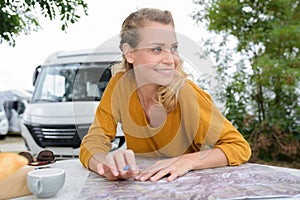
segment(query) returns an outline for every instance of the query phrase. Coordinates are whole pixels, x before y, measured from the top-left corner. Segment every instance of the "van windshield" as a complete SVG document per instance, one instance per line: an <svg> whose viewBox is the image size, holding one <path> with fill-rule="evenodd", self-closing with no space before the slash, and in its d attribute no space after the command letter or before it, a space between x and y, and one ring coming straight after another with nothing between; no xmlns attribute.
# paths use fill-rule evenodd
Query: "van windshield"
<svg viewBox="0 0 300 200"><path fill-rule="evenodd" d="M76 63L74 64L67 64L52 66L43 66L39 75L38 74L38 78L34 94L33 93L32 103L53 102L59 102L82 101L98 101L100 100L109 80L111 76L111 72L108 67L111 63L86 63L82 64Z"/></svg>

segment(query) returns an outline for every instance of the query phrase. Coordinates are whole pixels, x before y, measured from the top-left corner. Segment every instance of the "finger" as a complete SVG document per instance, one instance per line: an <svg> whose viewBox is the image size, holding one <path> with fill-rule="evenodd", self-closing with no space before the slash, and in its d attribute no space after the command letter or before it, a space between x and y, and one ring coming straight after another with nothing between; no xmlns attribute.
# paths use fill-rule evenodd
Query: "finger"
<svg viewBox="0 0 300 200"><path fill-rule="evenodd" d="M170 170L167 168L165 169L163 169L159 171L150 178L151 179L149 180L154 182L164 177L169 174L170 174Z"/></svg>
<svg viewBox="0 0 300 200"><path fill-rule="evenodd" d="M149 167L148 167L136 177L136 180L144 181L147 180L155 174L162 169L167 168L169 165L174 163L175 159L173 158L169 159L163 160L157 162Z"/></svg>
<svg viewBox="0 0 300 200"><path fill-rule="evenodd" d="M105 173L104 168L103 164L98 164L97 167L97 173L100 175L104 175L104 171Z"/></svg>
<svg viewBox="0 0 300 200"><path fill-rule="evenodd" d="M176 173L178 172L172 172L171 174L167 179L168 182L171 182L176 179L176 178L180 175Z"/></svg>
<svg viewBox="0 0 300 200"><path fill-rule="evenodd" d="M159 161L143 170L139 175L135 177L135 179L141 181L145 181L147 180L160 170L166 165L166 163L164 159L163 161Z"/></svg>
<svg viewBox="0 0 300 200"><path fill-rule="evenodd" d="M125 155L123 155L127 152L123 151L119 151L114 153L114 158L117 168L117 169L121 175L124 175L127 171L124 170L124 168L127 164L126 165Z"/></svg>
<svg viewBox="0 0 300 200"><path fill-rule="evenodd" d="M176 170L172 170L172 172L171 172L169 177L167 179L168 182L170 182L177 178L178 177L182 176L187 173L189 172L189 170L185 168L177 168Z"/></svg>
<svg viewBox="0 0 300 200"><path fill-rule="evenodd" d="M104 174L103 175L106 179L111 181L118 180L118 176L115 176L112 172L110 167L105 165L104 164L103 170L104 168Z"/></svg>
<svg viewBox="0 0 300 200"><path fill-rule="evenodd" d="M133 173L138 173L139 170L136 164L135 156L133 151L131 150L127 150L125 153L125 157L127 165L122 169L126 171L126 166L127 167L127 171L128 170Z"/></svg>
<svg viewBox="0 0 300 200"><path fill-rule="evenodd" d="M136 176L135 179L135 180L144 181L148 180L148 179L154 175L157 171L156 172L153 168L152 170L152 166L151 166L147 168L143 171L139 173L140 174Z"/></svg>
<svg viewBox="0 0 300 200"><path fill-rule="evenodd" d="M119 174L118 168L117 167L117 163L116 165L114 157L110 154L108 154L106 158L106 161L107 165L109 168L111 172L114 176L118 176Z"/></svg>
<svg viewBox="0 0 300 200"><path fill-rule="evenodd" d="M146 172L148 173L141 173L133 178L135 178L135 180L142 181L146 181L155 173L150 173Z"/></svg>

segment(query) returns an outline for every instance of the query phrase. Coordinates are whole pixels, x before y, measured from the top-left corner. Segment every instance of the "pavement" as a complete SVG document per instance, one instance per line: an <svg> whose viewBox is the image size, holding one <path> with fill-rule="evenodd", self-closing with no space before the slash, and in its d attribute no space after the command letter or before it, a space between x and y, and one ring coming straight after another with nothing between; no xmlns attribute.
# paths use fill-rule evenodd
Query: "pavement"
<svg viewBox="0 0 300 200"><path fill-rule="evenodd" d="M18 153L22 151L27 151L27 149L25 145L24 141L21 135L17 134L13 135L8 134L3 140L0 140L0 151L3 152L16 152Z"/></svg>

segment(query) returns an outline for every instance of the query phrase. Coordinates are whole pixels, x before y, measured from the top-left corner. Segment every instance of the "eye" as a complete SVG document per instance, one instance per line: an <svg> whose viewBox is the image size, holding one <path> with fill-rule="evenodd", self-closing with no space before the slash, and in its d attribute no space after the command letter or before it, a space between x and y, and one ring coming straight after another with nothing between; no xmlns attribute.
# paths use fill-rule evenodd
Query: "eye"
<svg viewBox="0 0 300 200"><path fill-rule="evenodd" d="M177 53L178 51L178 46L176 45L177 46L174 46L169 50L173 53Z"/></svg>
<svg viewBox="0 0 300 200"><path fill-rule="evenodd" d="M157 48L153 48L152 51L155 52L161 52L162 50L162 48L160 47L155 47Z"/></svg>

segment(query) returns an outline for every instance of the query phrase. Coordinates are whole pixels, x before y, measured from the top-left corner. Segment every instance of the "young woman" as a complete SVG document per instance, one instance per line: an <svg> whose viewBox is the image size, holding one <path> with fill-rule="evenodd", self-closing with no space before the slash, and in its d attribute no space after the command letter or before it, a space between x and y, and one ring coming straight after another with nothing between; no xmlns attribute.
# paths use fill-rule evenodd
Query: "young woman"
<svg viewBox="0 0 300 200"><path fill-rule="evenodd" d="M187 74L183 71L180 56L177 50L178 44L176 37L172 15L169 11L145 8L130 14L122 24L120 48L123 53L122 71L115 74L111 79L104 93L96 112L95 119L89 130L88 134L83 138L80 153L80 160L85 167L111 180L134 178L141 181L156 181L167 175L167 180L171 181L191 170L217 167L231 165L238 165L247 161L251 154L249 145L240 133L220 113L213 104L211 97L191 81L186 78ZM126 139L127 150L119 150L109 153L111 142L115 137L117 122L120 122ZM135 160L135 156L162 157L168 158L153 165L140 172Z"/></svg>

